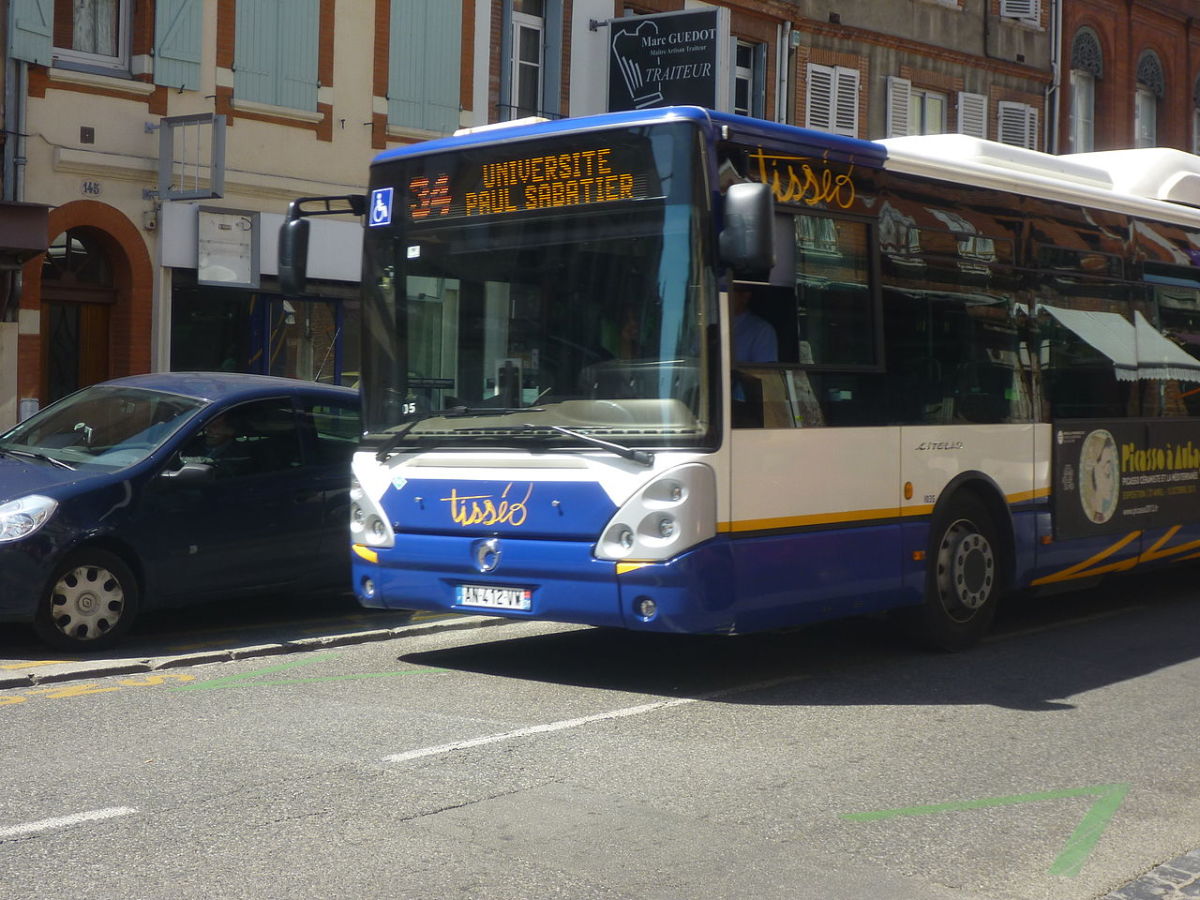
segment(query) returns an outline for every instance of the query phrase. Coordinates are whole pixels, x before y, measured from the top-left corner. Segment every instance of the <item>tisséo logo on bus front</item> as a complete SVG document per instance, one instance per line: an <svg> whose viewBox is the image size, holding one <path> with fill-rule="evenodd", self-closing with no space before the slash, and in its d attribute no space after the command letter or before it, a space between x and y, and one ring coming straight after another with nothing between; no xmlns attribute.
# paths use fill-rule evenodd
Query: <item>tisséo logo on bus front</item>
<svg viewBox="0 0 1200 900"><path fill-rule="evenodd" d="M392 186L372 190L370 199L369 220L369 226L374 227L390 225L392 220L393 192Z"/></svg>

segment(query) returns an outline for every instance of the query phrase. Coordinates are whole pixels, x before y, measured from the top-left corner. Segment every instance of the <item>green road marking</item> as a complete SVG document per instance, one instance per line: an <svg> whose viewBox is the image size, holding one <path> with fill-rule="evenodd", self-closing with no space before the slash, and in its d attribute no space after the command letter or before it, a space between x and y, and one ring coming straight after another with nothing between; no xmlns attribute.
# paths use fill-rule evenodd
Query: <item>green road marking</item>
<svg viewBox="0 0 1200 900"><path fill-rule="evenodd" d="M1093 796L1099 797L1067 840L1065 847L1048 870L1049 874L1070 877L1077 876L1115 813L1122 803L1130 788L1129 784L1111 784L1003 797L985 798L974 800L843 815L842 819L853 822L869 822L898 817L927 815L1005 806L1048 800Z"/></svg>
<svg viewBox="0 0 1200 900"><path fill-rule="evenodd" d="M240 674L175 686L167 690L186 690L190 691L223 689L227 688L290 685L395 677L414 674L423 674L442 670L427 668L400 670L389 672L279 679L264 679L264 677L337 657L340 653L318 653L304 658Z"/></svg>

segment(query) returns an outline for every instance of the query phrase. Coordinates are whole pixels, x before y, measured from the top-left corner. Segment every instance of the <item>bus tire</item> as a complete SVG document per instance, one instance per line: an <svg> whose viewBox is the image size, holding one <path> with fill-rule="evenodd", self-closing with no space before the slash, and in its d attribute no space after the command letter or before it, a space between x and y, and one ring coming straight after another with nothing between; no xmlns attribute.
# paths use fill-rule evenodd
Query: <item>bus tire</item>
<svg viewBox="0 0 1200 900"><path fill-rule="evenodd" d="M954 498L933 520L927 562L924 604L915 610L916 637L925 645L939 650L958 651L977 643L990 629L1004 585L1002 550L995 524L984 503L973 494L965 493Z"/></svg>

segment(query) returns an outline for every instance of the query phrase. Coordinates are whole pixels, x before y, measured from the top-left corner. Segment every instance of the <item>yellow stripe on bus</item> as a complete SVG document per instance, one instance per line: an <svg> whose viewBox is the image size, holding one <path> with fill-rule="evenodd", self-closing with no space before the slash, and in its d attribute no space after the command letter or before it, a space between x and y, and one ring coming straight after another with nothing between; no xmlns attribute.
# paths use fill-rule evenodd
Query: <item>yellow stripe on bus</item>
<svg viewBox="0 0 1200 900"><path fill-rule="evenodd" d="M717 523L717 529L719 533L789 529L826 525L838 525L852 522L928 516L933 513L934 507L931 503L911 506L871 510L844 511L798 516L743 520ZM1006 500L1010 505L1049 496L1050 488L1040 488L1034 490L1007 495Z"/></svg>

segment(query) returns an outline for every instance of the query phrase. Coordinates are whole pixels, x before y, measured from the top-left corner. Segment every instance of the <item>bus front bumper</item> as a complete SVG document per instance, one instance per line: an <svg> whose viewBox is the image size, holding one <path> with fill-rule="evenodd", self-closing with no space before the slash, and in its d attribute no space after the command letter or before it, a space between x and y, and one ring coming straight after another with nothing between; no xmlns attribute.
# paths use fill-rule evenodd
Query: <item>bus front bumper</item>
<svg viewBox="0 0 1200 900"><path fill-rule="evenodd" d="M593 543L526 539L495 540L492 555L479 549L489 538L399 535L393 548L353 547L353 584L360 603L366 607L489 615L651 631L700 633L732 630L732 585L727 583L729 568L726 548L722 542L702 546L666 563L627 564L595 559ZM491 571L480 571L480 563L495 563Z"/></svg>

